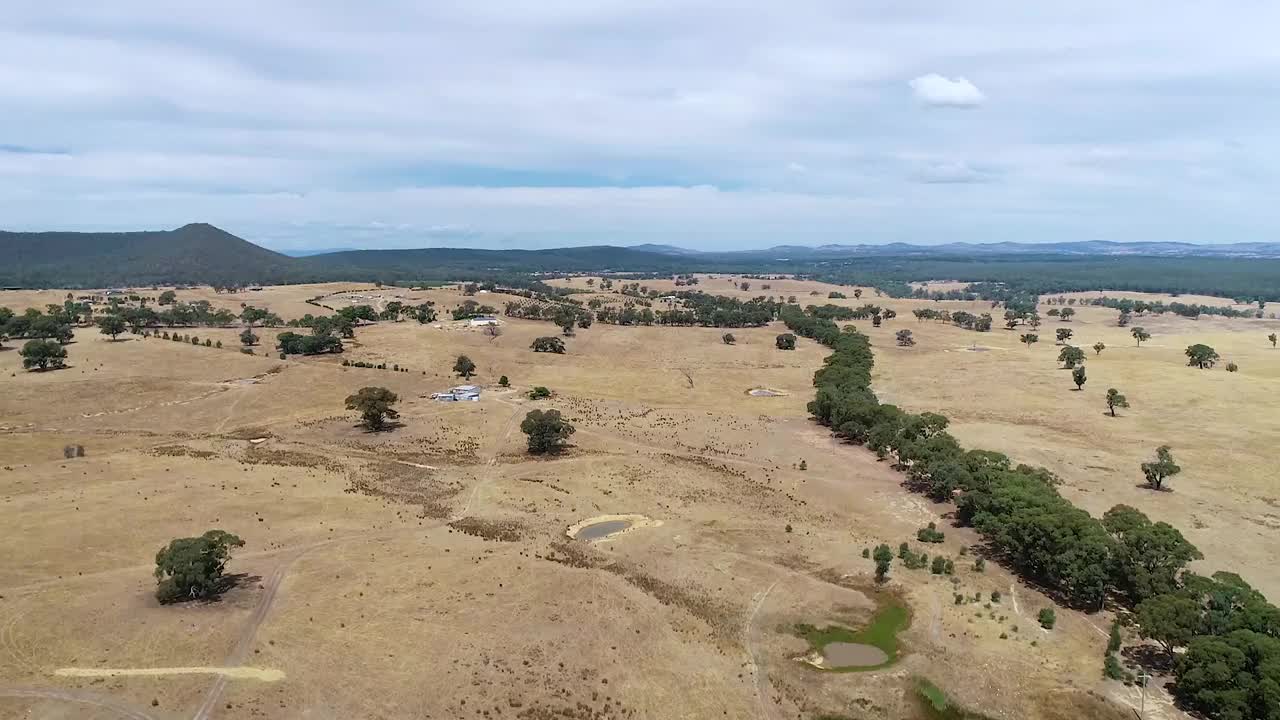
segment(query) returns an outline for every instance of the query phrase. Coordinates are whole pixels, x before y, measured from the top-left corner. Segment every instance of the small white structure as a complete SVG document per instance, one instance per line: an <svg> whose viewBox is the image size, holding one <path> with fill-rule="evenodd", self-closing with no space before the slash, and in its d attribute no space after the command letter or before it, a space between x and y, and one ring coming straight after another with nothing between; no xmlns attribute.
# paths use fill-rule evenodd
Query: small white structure
<svg viewBox="0 0 1280 720"><path fill-rule="evenodd" d="M489 326L495 326L499 324L499 322L497 318L493 316L477 316L469 319L469 325L472 327Z"/></svg>
<svg viewBox="0 0 1280 720"><path fill-rule="evenodd" d="M444 402L453 402L466 401L477 402L480 400L481 388L475 385L465 385L452 388L445 392L434 393L430 396L432 399Z"/></svg>

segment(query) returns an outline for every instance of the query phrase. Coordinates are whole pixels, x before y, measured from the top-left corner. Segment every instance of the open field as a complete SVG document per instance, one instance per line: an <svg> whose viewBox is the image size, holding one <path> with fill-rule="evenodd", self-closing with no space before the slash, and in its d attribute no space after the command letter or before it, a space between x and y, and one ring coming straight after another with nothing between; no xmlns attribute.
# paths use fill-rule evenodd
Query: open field
<svg viewBox="0 0 1280 720"><path fill-rule="evenodd" d="M13 349L1 351L0 522L8 561L0 565L0 717L911 718L914 676L926 676L956 701L1000 719L1127 716L1108 709L1090 692L1135 702L1128 689L1098 679L1107 618L1061 610L1053 632L1041 631L1035 613L1050 602L991 563L982 574L960 548L975 541L971 531L951 528L941 515L949 509L904 492L900 476L863 449L835 443L806 417L813 373L826 349L802 340L794 353L774 349L781 326L734 330L739 344L726 347L715 329L595 326L567 339L567 355L532 354L531 338L556 333L548 322L505 320L496 339L462 323L410 321L362 326L342 356L281 360L234 350L238 329L188 331L224 342L225 350L124 335L118 343L81 328L70 348L70 368L50 373L23 373ZM1083 346L1097 337L1110 346L1088 362L1090 380L1082 393L1053 365L1056 321L1040 328L1046 341L1028 350L1002 329L982 334L916 321L916 301L883 301L850 289L784 279L733 291L724 279L695 287L745 297L797 294L802 304L881 302L900 312L884 329L858 322L877 345L877 391L906 407L946 412L962 439L1062 473L1068 495L1095 511L1127 501L1186 530L1208 556L1207 566L1237 570L1274 595L1263 559L1275 542L1266 538L1266 441L1279 421L1273 385L1280 379L1265 335L1275 322L1151 319L1138 320L1156 336L1139 350L1103 309L1085 308L1071 325ZM946 530L946 542L926 549L956 559L958 584L895 564L886 590L911 610L899 661L871 673L827 673L802 662L806 647L795 624L861 626L887 598L873 591L872 564L860 552L882 542L895 547L931 520ZM171 538L225 528L247 541L229 567L239 583L217 602L160 607L153 598L153 556ZM577 427L572 449L557 458L530 459L517 425L532 407L560 409ZM381 385L399 393L402 425L387 433L366 434L341 400L363 385ZM1137 462L1168 441L1185 471L1158 495L1138 488ZM264 288L251 303L289 317L318 310L304 301L352 286ZM459 381L448 372L460 353L473 357L481 403L437 403L426 396ZM639 515L654 521L594 543L566 538L566 529L591 517ZM1242 367L1199 372L1179 361L1182 346L1204 340ZM464 297L454 289L360 291L409 301L432 299L444 310ZM1112 420L1099 400L1108 384L1122 387L1135 407ZM1005 593L992 609L953 603L953 593ZM410 372L340 366L341 359L399 364ZM893 348L893 333L904 326L917 334L916 348ZM179 290L179 299L239 303L241 299ZM556 394L548 401L525 400L523 390L539 384ZM63 459L63 446L86 447L86 457ZM750 397L748 390L764 386L786 394ZM504 296L472 298L501 308Z"/></svg>

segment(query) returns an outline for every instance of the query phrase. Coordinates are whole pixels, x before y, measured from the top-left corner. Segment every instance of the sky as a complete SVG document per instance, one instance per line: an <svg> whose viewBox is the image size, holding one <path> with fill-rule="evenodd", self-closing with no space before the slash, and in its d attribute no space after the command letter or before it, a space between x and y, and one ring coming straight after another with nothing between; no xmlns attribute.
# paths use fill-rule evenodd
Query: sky
<svg viewBox="0 0 1280 720"><path fill-rule="evenodd" d="M1280 41L1280 4L1266 0L1078 2L797 0L747 4L714 0L486 0L482 2L273 2L165 3L125 0L97 3L9 0L0 19L0 228L10 230L138 230L208 222L274 250L449 246L493 248L655 243L721 250L789 244L1127 240L1214 243L1280 240Z"/></svg>

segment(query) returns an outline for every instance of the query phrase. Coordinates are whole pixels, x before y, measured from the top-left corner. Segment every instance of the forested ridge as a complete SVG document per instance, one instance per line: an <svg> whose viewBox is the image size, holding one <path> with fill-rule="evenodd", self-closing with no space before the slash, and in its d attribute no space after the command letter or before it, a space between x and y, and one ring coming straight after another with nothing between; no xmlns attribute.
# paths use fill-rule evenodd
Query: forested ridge
<svg viewBox="0 0 1280 720"><path fill-rule="evenodd" d="M664 278L676 273L788 274L843 284L876 286L892 296L909 296L914 291L908 282L933 279L999 283L1010 293L1030 295L1086 290L1114 290L1205 294L1248 300L1280 301L1280 259L1248 258L1055 255L1020 253L975 255L922 255L928 248L911 248L911 256L882 255L784 259L763 253L709 253L678 255L608 245L537 250L491 250L456 248L345 251L296 258L275 253L208 224L193 224L169 231L118 233L0 233L0 286L79 288L181 284L244 285L339 281L404 283L468 280L498 280L554 274L621 272Z"/></svg>
<svg viewBox="0 0 1280 720"><path fill-rule="evenodd" d="M1064 603L1088 611L1100 610L1108 600L1129 618L1139 634L1166 647L1172 660L1174 648L1187 648L1174 662L1175 697L1186 707L1218 720L1280 720L1280 611L1236 574L1219 572L1207 577L1185 570L1188 563L1202 555L1177 529L1163 522L1152 522L1138 509L1118 504L1098 519L1064 499L1056 489L1057 479L1049 470L1014 463L1001 452L964 449L946 430L948 419L936 413L913 414L880 402L870 387L874 356L867 335L791 306L783 306L779 315L791 331L833 349L814 376L815 398L808 405L813 416L840 437L873 450L905 475L905 486L938 502L954 502L957 522L975 528L985 540L987 552Z"/></svg>

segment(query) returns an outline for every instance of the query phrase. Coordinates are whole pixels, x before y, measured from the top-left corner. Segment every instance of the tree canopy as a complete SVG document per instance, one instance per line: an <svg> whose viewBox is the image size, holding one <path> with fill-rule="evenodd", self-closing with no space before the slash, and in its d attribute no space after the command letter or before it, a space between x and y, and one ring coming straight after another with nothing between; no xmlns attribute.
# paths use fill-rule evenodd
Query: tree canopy
<svg viewBox="0 0 1280 720"><path fill-rule="evenodd" d="M1188 358L1188 366L1194 366L1200 369L1212 367L1216 363L1220 356L1213 348L1207 345L1198 343L1187 347L1185 353Z"/></svg>
<svg viewBox="0 0 1280 720"><path fill-rule="evenodd" d="M457 374L465 379L469 379L475 373L476 367L475 363L466 355L459 355L454 364L452 370Z"/></svg>
<svg viewBox="0 0 1280 720"><path fill-rule="evenodd" d="M23 360L23 368L34 371L42 371L50 369L60 369L64 367L67 356L67 350L60 343L49 340L30 340L18 351Z"/></svg>
<svg viewBox="0 0 1280 720"><path fill-rule="evenodd" d="M386 388L369 386L361 388L357 393L348 396L345 400L345 405L348 410L360 411L363 423L369 430L376 431L384 429L388 419L398 419L399 413L391 407L400 400L395 393Z"/></svg>
<svg viewBox="0 0 1280 720"><path fill-rule="evenodd" d="M1068 345L1063 347L1060 352L1058 357L1058 361L1063 363L1064 367L1069 369L1074 368L1079 364L1083 363L1086 357L1084 352L1078 347Z"/></svg>
<svg viewBox="0 0 1280 720"><path fill-rule="evenodd" d="M1169 478L1179 473L1181 469L1173 460L1170 445L1161 445L1156 452L1156 457L1154 461L1142 463L1140 468L1150 487L1157 490L1163 489L1163 483Z"/></svg>
<svg viewBox="0 0 1280 720"><path fill-rule="evenodd" d="M778 334L775 340L776 348L783 350L794 350L796 346L796 335L789 333Z"/></svg>
<svg viewBox="0 0 1280 720"><path fill-rule="evenodd" d="M102 334L110 336L113 341L126 330L126 321L119 315L112 314L105 315L98 319L97 323Z"/></svg>
<svg viewBox="0 0 1280 720"><path fill-rule="evenodd" d="M1106 398L1108 409L1112 417L1116 417L1116 408L1128 408L1130 406L1125 395L1121 394L1116 388L1108 388Z"/></svg>
<svg viewBox="0 0 1280 720"><path fill-rule="evenodd" d="M156 554L156 568L154 574L158 582L156 597L162 603L168 603L213 597L224 589L223 574L226 564L230 560L232 548L244 546L244 542L238 536L219 530L209 530L201 536L174 539Z"/></svg>
<svg viewBox="0 0 1280 720"><path fill-rule="evenodd" d="M557 452L562 449L570 436L575 432L575 428L561 417L559 410L533 410L528 413L521 424L521 431L527 435L528 451L532 454L543 454Z"/></svg>
<svg viewBox="0 0 1280 720"><path fill-rule="evenodd" d="M566 349L562 339L554 336L543 336L535 339L531 345L534 352L544 352L558 354L564 354Z"/></svg>

